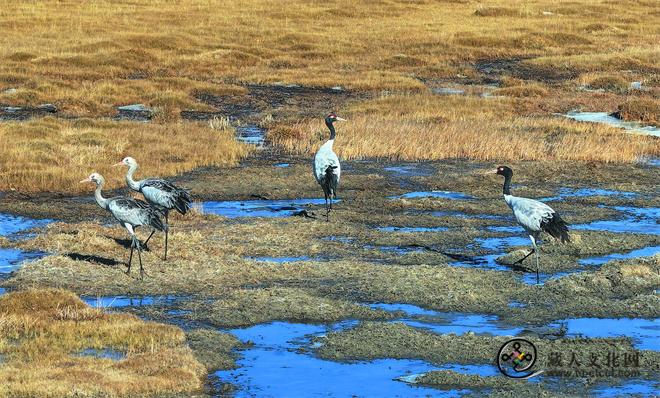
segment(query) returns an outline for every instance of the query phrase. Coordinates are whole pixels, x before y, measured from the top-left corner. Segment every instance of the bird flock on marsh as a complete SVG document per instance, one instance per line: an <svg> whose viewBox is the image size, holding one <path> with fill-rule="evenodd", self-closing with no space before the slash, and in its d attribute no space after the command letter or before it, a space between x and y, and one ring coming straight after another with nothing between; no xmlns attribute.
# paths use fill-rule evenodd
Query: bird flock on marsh
<svg viewBox="0 0 660 398"><path fill-rule="evenodd" d="M142 193L145 201L125 196L103 198L102 191L105 181L104 176L94 173L80 183L91 182L96 185L95 200L100 207L110 212L113 216L128 232L131 238L131 242L127 273L130 273L134 250L137 250L140 269L140 277L143 278L144 272L141 255L142 250L157 230L165 233L165 250L163 259L167 260L168 237L169 233L168 216L170 211L175 210L184 215L191 209L192 201L189 191L160 178L148 178L136 181L133 176L140 166L134 158L128 156L114 166L128 166L126 177L127 185L131 190ZM511 192L512 169L507 166L500 166L487 174L497 174L504 177L503 192L505 202L511 210L517 222L527 232L532 244L532 250L514 264L518 264L534 253L536 261L536 279L539 284L539 259L538 246L542 231L563 243L570 241L567 224L556 211L543 202L533 199L514 196ZM324 119L330 133L329 139L318 149L313 161L313 174L324 193L326 210L325 219L329 221L333 200L336 199L341 175L341 167L339 159L333 149L336 133L334 123L338 121L347 121L333 112ZM135 232L136 227L145 226L153 230L144 243L140 242Z"/></svg>

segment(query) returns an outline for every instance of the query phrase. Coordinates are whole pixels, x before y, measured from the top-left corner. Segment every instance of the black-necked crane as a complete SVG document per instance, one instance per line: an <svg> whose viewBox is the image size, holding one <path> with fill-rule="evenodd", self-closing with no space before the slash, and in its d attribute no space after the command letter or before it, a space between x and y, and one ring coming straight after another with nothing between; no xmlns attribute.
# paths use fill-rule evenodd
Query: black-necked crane
<svg viewBox="0 0 660 398"><path fill-rule="evenodd" d="M128 264L127 274L130 273L134 248L138 251L141 279L144 273L141 257L142 247L139 240L136 235L135 229L140 226L148 226L156 230L167 231L168 227L164 224L160 218L160 213L154 208L144 201L122 196L110 198L104 198L102 195L102 189L105 183L105 179L99 173L93 173L86 179L81 181L81 183L92 182L96 184L95 199L98 205L102 208L110 212L113 216L129 233L131 237L131 246Z"/></svg>
<svg viewBox="0 0 660 398"><path fill-rule="evenodd" d="M333 146L336 135L334 124L337 121L345 121L345 119L339 117L334 113L330 113L325 119L325 123L330 131L330 135L329 140L320 147L315 156L313 167L314 177L322 188L324 193L326 205L326 221L329 221L329 213L332 209L332 201L336 196L341 174L341 166L337 155L333 150Z"/></svg>
<svg viewBox="0 0 660 398"><path fill-rule="evenodd" d="M192 200L188 191L177 186L163 179L151 178L135 181L133 177L139 166L135 159L131 157L126 157L120 162L114 165L119 166L123 165L128 166L128 171L126 177L127 185L133 190L142 193L147 202L161 212L164 216L166 225L168 222L169 211L175 209L184 216L191 207ZM165 233L165 246L164 259L167 259L168 241L168 231L166 228ZM147 243L155 231L155 229L144 243Z"/></svg>
<svg viewBox="0 0 660 398"><path fill-rule="evenodd" d="M505 202L511 209L518 224L523 227L528 234L531 241L533 249L525 256L516 262L516 264L520 263L532 254L535 254L536 260L536 267L537 285L539 282L539 261L538 244L541 232L545 232L563 243L570 242L570 238L567 224L556 211L546 204L537 200L527 198L512 196L510 188L513 173L512 169L506 166L499 166L493 173L504 176L503 193Z"/></svg>

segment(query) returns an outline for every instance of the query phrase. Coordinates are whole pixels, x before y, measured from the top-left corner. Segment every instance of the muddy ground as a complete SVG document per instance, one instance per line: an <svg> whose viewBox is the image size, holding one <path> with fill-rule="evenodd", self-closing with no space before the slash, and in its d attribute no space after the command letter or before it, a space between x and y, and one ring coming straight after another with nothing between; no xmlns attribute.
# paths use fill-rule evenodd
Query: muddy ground
<svg viewBox="0 0 660 398"><path fill-rule="evenodd" d="M125 274L129 243L126 235L88 196L72 197L45 194L27 197L6 193L0 203L0 212L57 220L25 240L3 240L1 245L46 252L47 257L25 264L0 285L14 290L37 286L65 287L85 296L119 296L164 295L178 298L165 304L126 309L148 318L175 323L189 331L191 346L210 370L233 368L240 343L230 334L209 331L254 325L276 320L306 323L326 323L358 318L367 322L358 328L332 335L317 354L333 360L407 357L438 361L457 356L463 346L472 344L470 335L448 337L457 344L436 344L430 352L425 344L401 351L401 343L411 341L409 333L423 333L412 328L391 330L391 321L402 315L364 305L370 303L406 303L443 312L494 314L507 323L527 326L529 335L546 345L547 335L539 326L558 319L585 317L660 317L660 257L624 259L599 266L583 266L579 260L658 245L658 234L572 230L572 243L561 245L547 236L541 248L541 285L534 284L532 256L520 265L511 264L529 248L522 230L517 229L502 198L500 176L483 174L497 164L456 160L405 164L375 160L345 162L339 199L326 223L322 206L294 206L296 215L285 217L226 217L196 212L171 218L170 257L162 261L163 238L156 235L143 255L146 277L139 279L136 263L130 275ZM537 198L563 197L549 202L571 224L586 224L599 220L617 220L627 217L620 207L658 208L657 169L650 166L527 162L514 164L514 194ZM234 168L206 168L173 179L191 190L196 201L319 198L321 192L312 178L310 160L265 150ZM493 389L490 381L443 373L430 373L418 382L427 385ZM458 199L401 196L416 191L446 191L463 193ZM390 338L395 342L375 354L357 349ZM614 192L580 196L573 191L592 186ZM485 242L521 237L511 245L489 249ZM211 385L219 395L233 389L220 382ZM502 338L483 338L480 344L497 346ZM483 257L496 252L505 257L485 263ZM299 261L277 262L280 257L292 257ZM497 394L510 387L502 385L490 393ZM430 228L411 232L406 228ZM658 353L649 350L647 359ZM263 262L260 257L276 258ZM288 167L273 166L288 162Z"/></svg>

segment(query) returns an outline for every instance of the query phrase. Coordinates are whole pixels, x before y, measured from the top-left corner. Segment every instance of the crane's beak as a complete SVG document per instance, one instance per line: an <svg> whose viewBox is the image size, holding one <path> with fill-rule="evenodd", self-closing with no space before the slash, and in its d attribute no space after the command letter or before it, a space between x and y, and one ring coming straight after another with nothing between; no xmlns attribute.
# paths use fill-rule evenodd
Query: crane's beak
<svg viewBox="0 0 660 398"><path fill-rule="evenodd" d="M335 119L337 121L348 121L345 119L337 116Z"/></svg>
<svg viewBox="0 0 660 398"><path fill-rule="evenodd" d="M483 175L486 175L497 174L498 169L492 169L494 170L490 170L483 172Z"/></svg>
<svg viewBox="0 0 660 398"><path fill-rule="evenodd" d="M120 163L113 164L113 167L122 166L123 164L123 162L118 162Z"/></svg>
<svg viewBox="0 0 660 398"><path fill-rule="evenodd" d="M80 181L79 183L86 183L91 182L91 180L89 177L85 179Z"/></svg>

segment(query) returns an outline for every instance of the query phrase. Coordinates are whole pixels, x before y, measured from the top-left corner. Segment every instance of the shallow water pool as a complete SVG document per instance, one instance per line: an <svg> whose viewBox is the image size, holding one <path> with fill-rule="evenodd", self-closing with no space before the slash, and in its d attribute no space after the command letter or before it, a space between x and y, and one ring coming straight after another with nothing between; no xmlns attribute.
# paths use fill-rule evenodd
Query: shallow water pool
<svg viewBox="0 0 660 398"><path fill-rule="evenodd" d="M612 253L607 255L595 257L581 259L577 262L582 265L601 265L614 260L621 260L640 257L645 257L652 256L656 254L660 253L660 246L650 246L630 251L626 253Z"/></svg>
<svg viewBox="0 0 660 398"><path fill-rule="evenodd" d="M310 205L325 205L325 199L283 199L279 200L256 200L234 201L211 201L196 203L195 206L205 213L214 214L230 218L247 217L288 217ZM340 200L335 200L334 203L338 202Z"/></svg>
<svg viewBox="0 0 660 398"><path fill-rule="evenodd" d="M429 388L413 386L395 379L405 375L424 373L437 368L421 360L407 360L387 359L371 361L349 362L336 362L324 360L302 350L312 336L323 335L329 331L344 328L346 323L332 326L274 322L241 329L236 329L229 331L244 342L250 341L254 344L251 348L241 351L242 358L237 361L239 369L224 371L214 373L220 380L237 385L236 397L329 397L386 397L445 397L447 392Z"/></svg>
<svg viewBox="0 0 660 398"><path fill-rule="evenodd" d="M443 191L417 191L411 192L401 195L395 196L390 196L389 199L406 199L429 198L437 198L457 200L461 200L474 199L474 197L470 195L459 192Z"/></svg>
<svg viewBox="0 0 660 398"><path fill-rule="evenodd" d="M624 121L613 116L606 112L569 112L565 117L578 121L606 124L615 127L621 128L631 132L656 136L660 136L660 128L655 126L643 125L641 123Z"/></svg>
<svg viewBox="0 0 660 398"><path fill-rule="evenodd" d="M630 318L576 318L562 320L551 324L552 327L558 327L562 324L567 325L567 336L582 336L592 338L632 337L635 348L646 350L660 351L660 318L652 319Z"/></svg>

